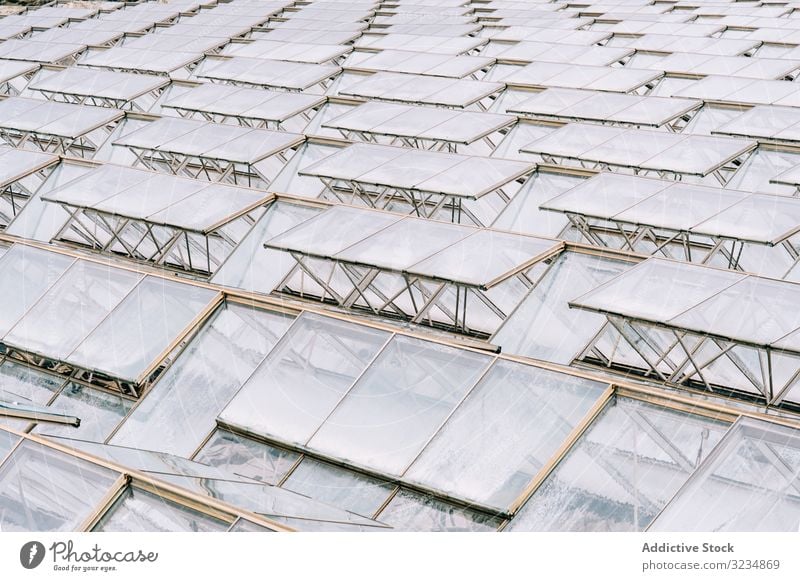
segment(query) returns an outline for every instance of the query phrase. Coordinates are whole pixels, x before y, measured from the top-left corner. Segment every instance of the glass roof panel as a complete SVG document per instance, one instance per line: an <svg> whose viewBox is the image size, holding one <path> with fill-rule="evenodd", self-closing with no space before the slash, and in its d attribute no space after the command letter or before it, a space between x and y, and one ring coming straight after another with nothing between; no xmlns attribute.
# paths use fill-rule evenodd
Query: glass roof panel
<svg viewBox="0 0 800 581"><path fill-rule="evenodd" d="M359 473L305 457L281 487L370 518L384 503L394 489L393 485Z"/></svg>
<svg viewBox="0 0 800 581"><path fill-rule="evenodd" d="M535 260L551 254L560 247L560 241L489 230L480 230L408 268L409 273L440 279L457 281L478 286L484 286L498 279L502 279L526 265L532 265Z"/></svg>
<svg viewBox="0 0 800 581"><path fill-rule="evenodd" d="M112 444L159 451L189 457L215 428L217 416L280 338L292 322L294 317L269 311L257 310L233 304L224 304L198 333L177 359L163 374L111 439Z"/></svg>
<svg viewBox="0 0 800 581"><path fill-rule="evenodd" d="M135 186L142 186L146 180L152 179L155 175L151 172L107 164L100 166L48 192L45 199L56 201L61 201L77 206L90 207L117 194Z"/></svg>
<svg viewBox="0 0 800 581"><path fill-rule="evenodd" d="M81 260L72 265L4 337L3 341L26 350L62 360L97 326L142 279L143 275ZM60 324L54 328L52 322L57 320Z"/></svg>
<svg viewBox="0 0 800 581"><path fill-rule="evenodd" d="M260 435L269 435L282 441L304 444L335 407L354 381L367 367L389 337L388 333L339 321L326 317L303 313L218 417L224 422Z"/></svg>
<svg viewBox="0 0 800 581"><path fill-rule="evenodd" d="M13 245L0 259L0 333L5 335L13 326L59 278L75 260L71 257L23 245Z"/></svg>
<svg viewBox="0 0 800 581"><path fill-rule="evenodd" d="M562 127L551 133L521 148L521 152L545 154L575 158L579 158L583 154L604 143L623 134L626 130L622 128L587 124L572 123Z"/></svg>
<svg viewBox="0 0 800 581"><path fill-rule="evenodd" d="M406 337L396 336L366 371L311 439L309 446L342 458L393 474L401 474L471 388L491 361L491 357Z"/></svg>
<svg viewBox="0 0 800 581"><path fill-rule="evenodd" d="M126 380L134 380L151 365L159 354L173 341L216 295L214 291L154 277L147 277L89 335L66 359L70 362L89 369L97 369Z"/></svg>
<svg viewBox="0 0 800 581"><path fill-rule="evenodd" d="M27 441L22 443L0 468L0 505L3 509L0 513L0 526L6 532L55 531L73 531L98 508L101 501L111 487L117 476L115 472L33 442Z"/></svg>
<svg viewBox="0 0 800 581"><path fill-rule="evenodd" d="M715 450L670 502L648 530L659 532L692 531L738 532L795 532L800 518L800 504L798 500L797 476L800 471L800 441L795 430L770 423L744 418L736 423Z"/></svg>
<svg viewBox="0 0 800 581"><path fill-rule="evenodd" d="M381 212L373 212L361 209L343 206L334 206L320 214L271 239L266 243L268 247L325 257L333 256L402 219L402 216Z"/></svg>
<svg viewBox="0 0 800 581"><path fill-rule="evenodd" d="M391 270L406 270L426 258L465 238L476 231L475 228L447 223L409 217L395 223L336 254L333 259L368 265Z"/></svg>
<svg viewBox="0 0 800 581"><path fill-rule="evenodd" d="M467 509L459 508L441 501L409 491L401 489L378 517L379 521L391 525L396 531L417 532L425 531L448 532L485 532L497 530L502 521Z"/></svg>
<svg viewBox="0 0 800 581"><path fill-rule="evenodd" d="M726 424L701 417L618 397L607 406L561 462L512 520L506 530L515 531L643 531L723 436L727 428Z"/></svg>
<svg viewBox="0 0 800 581"><path fill-rule="evenodd" d="M711 235L728 236L765 243L778 243L796 233L800 227L800 200L783 196L764 194L754 194L723 210L718 214L694 226L693 231Z"/></svg>
<svg viewBox="0 0 800 581"><path fill-rule="evenodd" d="M299 453L255 441L226 430L217 429L194 458L195 461L224 469L236 475L273 485L277 485L295 465L300 458Z"/></svg>
<svg viewBox="0 0 800 581"><path fill-rule="evenodd" d="M764 345L768 345L800 327L800 311L796 307L800 298L800 284L777 281L749 276L669 321L672 325L704 333L710 333L738 340Z"/></svg>
<svg viewBox="0 0 800 581"><path fill-rule="evenodd" d="M96 532L223 532L227 530L228 523L179 504L160 496L129 486L107 511L92 530Z"/></svg>
<svg viewBox="0 0 800 581"><path fill-rule="evenodd" d="M611 217L667 188L670 184L664 181L610 173L600 173L558 196L542 204L542 208L550 210L575 213L587 216L598 217Z"/></svg>
<svg viewBox="0 0 800 581"><path fill-rule="evenodd" d="M745 276L732 271L712 269L702 266L650 258L601 286L569 302L575 305L603 312L608 312L658 322L667 321L741 280Z"/></svg>
<svg viewBox="0 0 800 581"><path fill-rule="evenodd" d="M72 437L95 442L104 442L111 433L127 414L133 406L134 402L114 394L71 382L67 384L50 405L53 409L66 414L75 416L81 419L81 425L77 428L61 424L45 423L39 423L31 432L46 435Z"/></svg>
<svg viewBox="0 0 800 581"><path fill-rule="evenodd" d="M604 384L506 361L495 364L412 465L405 476L413 481L483 504L506 510L531 482L536 474L544 467L606 388Z"/></svg>
<svg viewBox="0 0 800 581"><path fill-rule="evenodd" d="M681 142L657 154L643 163L641 167L699 175L707 175L722 166L729 161L738 157L756 146L755 142L747 140L703 136L699 135L688 135Z"/></svg>
<svg viewBox="0 0 800 581"><path fill-rule="evenodd" d="M707 232L696 226L705 220L722 212L751 195L746 192L679 183L675 183L613 217L613 219L636 224L647 224L677 230L689 230L693 232ZM730 229L725 233L737 233L735 229Z"/></svg>

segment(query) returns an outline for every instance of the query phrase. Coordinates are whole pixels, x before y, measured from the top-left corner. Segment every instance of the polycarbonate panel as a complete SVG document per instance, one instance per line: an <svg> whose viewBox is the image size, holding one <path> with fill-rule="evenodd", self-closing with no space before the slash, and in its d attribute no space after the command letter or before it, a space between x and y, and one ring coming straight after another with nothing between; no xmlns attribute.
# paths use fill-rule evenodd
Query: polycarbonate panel
<svg viewBox="0 0 800 581"><path fill-rule="evenodd" d="M473 386L492 359L488 356L402 336L395 336L311 439L308 445L332 455L384 472L401 474Z"/></svg>
<svg viewBox="0 0 800 581"><path fill-rule="evenodd" d="M92 530L96 532L224 532L230 525L223 521L138 488L129 486L101 518Z"/></svg>
<svg viewBox="0 0 800 581"><path fill-rule="evenodd" d="M216 291L150 276L144 279L77 348L66 360L89 369L98 369L116 377L129 380L137 379L156 358L214 298Z"/></svg>
<svg viewBox="0 0 800 581"><path fill-rule="evenodd" d="M350 470L305 457L281 487L370 518L382 506L394 489L393 485Z"/></svg>
<svg viewBox="0 0 800 581"><path fill-rule="evenodd" d="M0 528L7 532L26 532L75 531L98 508L101 501L119 475L113 471L33 442L27 441L21 444L0 468Z"/></svg>
<svg viewBox="0 0 800 581"><path fill-rule="evenodd" d="M219 416L222 421L257 434L271 436L280 440L304 444L315 432L353 383L363 372L390 336L387 332L305 312L301 315L290 329Z"/></svg>
<svg viewBox="0 0 800 581"><path fill-rule="evenodd" d="M731 429L707 460L678 492L650 527L649 531L666 532L797 532L800 524L800 503L797 486L800 469L800 436L798 430L749 418L741 418Z"/></svg>
<svg viewBox="0 0 800 581"><path fill-rule="evenodd" d="M640 531L645 529L723 436L728 427L726 423L623 398L617 398L611 401L512 520L506 530L519 531Z"/></svg>
<svg viewBox="0 0 800 581"><path fill-rule="evenodd" d="M483 532L496 530L502 522L500 519L488 516L408 491L400 490L378 517L378 521L391 525L395 531L418 532Z"/></svg>
<svg viewBox="0 0 800 581"><path fill-rule="evenodd" d="M522 493L536 475L548 462L604 391L606 384L505 361L498 361L447 422L405 474L406 478L459 497L504 510Z"/></svg>
<svg viewBox="0 0 800 581"><path fill-rule="evenodd" d="M112 444L143 448L186 456L190 456L214 428L216 417L279 339L292 322L292 316L227 303L220 308L145 396L111 440Z"/></svg>

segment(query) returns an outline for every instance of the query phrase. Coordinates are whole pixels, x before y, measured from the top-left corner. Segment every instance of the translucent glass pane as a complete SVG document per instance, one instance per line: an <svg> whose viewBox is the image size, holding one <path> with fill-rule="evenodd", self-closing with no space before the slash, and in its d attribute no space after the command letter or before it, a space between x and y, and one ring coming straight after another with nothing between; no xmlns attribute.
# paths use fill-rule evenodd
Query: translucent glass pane
<svg viewBox="0 0 800 581"><path fill-rule="evenodd" d="M627 399L618 398L610 403L510 523L506 530L519 531L640 531L645 529L723 436L728 426L724 423Z"/></svg>
<svg viewBox="0 0 800 581"><path fill-rule="evenodd" d="M574 303L600 310L660 322L667 321L723 290L742 279L743 275L730 271L723 271L700 266L674 262L651 258L598 288L576 299Z"/></svg>
<svg viewBox="0 0 800 581"><path fill-rule="evenodd" d="M321 211L317 208L281 203L272 205L214 275L211 281L219 284L268 294L274 287L288 272L295 262L287 253L264 248L264 242L313 217Z"/></svg>
<svg viewBox="0 0 800 581"><path fill-rule="evenodd" d="M304 313L220 415L220 420L265 436L270 435L282 440L304 444L328 415L353 382L363 371L389 337L388 333L308 313Z"/></svg>
<svg viewBox="0 0 800 581"><path fill-rule="evenodd" d="M9 330L53 283L67 270L74 258L22 245L14 245L3 256L0 262L0 335L5 335Z"/></svg>
<svg viewBox="0 0 800 581"><path fill-rule="evenodd" d="M282 486L293 491L367 517L371 517L383 504L395 486L362 474L305 457Z"/></svg>
<svg viewBox="0 0 800 581"><path fill-rule="evenodd" d="M88 387L75 383L69 383L56 398L51 405L56 411L76 416L82 421L78 428L59 424L47 423L40 423L33 431L40 434L63 436L98 442L103 442L133 406L132 401L111 393Z"/></svg>
<svg viewBox="0 0 800 581"><path fill-rule="evenodd" d="M81 260L77 262L62 276L12 329L5 337L5 341L31 351L57 359L65 359L73 350L108 314L143 277L139 274Z"/></svg>
<svg viewBox="0 0 800 581"><path fill-rule="evenodd" d="M92 531L99 532L219 532L226 531L229 525L225 522L138 488L128 487L120 497L96 525Z"/></svg>
<svg viewBox="0 0 800 581"><path fill-rule="evenodd" d="M365 373L309 443L310 446L374 469L396 474L401 473L474 384L491 361L490 357L397 335Z"/></svg>
<svg viewBox="0 0 800 581"><path fill-rule="evenodd" d="M31 403L42 405L46 405L63 383L62 379L16 362L7 359L0 367L0 399L8 402Z"/></svg>
<svg viewBox="0 0 800 581"><path fill-rule="evenodd" d="M77 348L66 360L86 368L101 370L119 378L135 380L199 313L213 298L216 293L208 289L183 284L155 277L147 277L120 304Z"/></svg>
<svg viewBox="0 0 800 581"><path fill-rule="evenodd" d="M763 345L767 345L776 341L800 327L800 313L797 308L800 297L800 285L754 277L747 277L739 282L670 321L671 324L703 333L714 333L737 340Z"/></svg>
<svg viewBox="0 0 800 581"><path fill-rule="evenodd" d="M649 530L657 531L760 532L797 532L800 527L800 491L798 485L800 474L800 432L795 429L750 419L740 419L704 464L692 477L653 523Z"/></svg>
<svg viewBox="0 0 800 581"><path fill-rule="evenodd" d="M199 494L221 500L243 509L283 522L285 518L298 520L290 525L302 530L315 530L321 523L332 523L336 525L345 525L345 530L358 530L364 525L368 530L386 527L375 521L318 501L282 488L256 483L181 476L158 476L167 481Z"/></svg>
<svg viewBox="0 0 800 581"><path fill-rule="evenodd" d="M19 437L9 432L0 429L0 464L4 460L7 454L8 454L19 439Z"/></svg>
<svg viewBox="0 0 800 581"><path fill-rule="evenodd" d="M112 439L110 443L190 456L214 428L216 417L286 330L293 320L291 316L226 303L211 319L146 395Z"/></svg>
<svg viewBox="0 0 800 581"><path fill-rule="evenodd" d="M300 456L298 453L272 446L246 438L225 430L218 429L193 460L219 468L234 474L269 484L276 485L294 465Z"/></svg>
<svg viewBox="0 0 800 581"><path fill-rule="evenodd" d="M262 526L245 519L240 518L230 527L229 532L274 532L270 529Z"/></svg>
<svg viewBox="0 0 800 581"><path fill-rule="evenodd" d="M606 388L605 384L501 360L495 364L406 473L406 478L454 495L504 510L520 495L563 443Z"/></svg>
<svg viewBox="0 0 800 581"><path fill-rule="evenodd" d="M605 322L605 316L569 307L568 301L602 284L631 266L627 262L572 252L565 252L560 255L522 303L510 316L492 339L492 343L500 345L505 353L517 354L568 365Z"/></svg>
<svg viewBox="0 0 800 581"><path fill-rule="evenodd" d="M32 442L23 442L0 468L0 528L5 532L62 531L76 530L85 519L94 511L117 477L115 472Z"/></svg>
<svg viewBox="0 0 800 581"><path fill-rule="evenodd" d="M392 526L396 531L423 532L457 532L490 531L496 530L503 521L467 509L463 509L432 498L423 496L412 492L401 490L381 513L378 520Z"/></svg>

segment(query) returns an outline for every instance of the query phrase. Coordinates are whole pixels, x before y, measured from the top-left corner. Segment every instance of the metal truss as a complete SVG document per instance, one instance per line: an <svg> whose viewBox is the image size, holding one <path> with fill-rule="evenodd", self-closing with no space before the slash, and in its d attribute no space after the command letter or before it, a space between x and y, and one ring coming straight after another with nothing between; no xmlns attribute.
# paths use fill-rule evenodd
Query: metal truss
<svg viewBox="0 0 800 581"><path fill-rule="evenodd" d="M28 202L38 188L47 178L55 167L55 163L43 168L16 181L6 185L0 189L0 230L6 228L13 219ZM22 183L31 179L33 183L29 185Z"/></svg>
<svg viewBox="0 0 800 581"><path fill-rule="evenodd" d="M394 145L430 151L453 153L459 153L459 147L464 154L464 148L473 149L476 145L481 149L481 153L487 155L493 153L502 139L509 132L509 127L504 127L493 133L483 137L470 144L454 142L442 139L432 139L392 135L361 131L337 129L346 140L385 145Z"/></svg>
<svg viewBox="0 0 800 581"><path fill-rule="evenodd" d="M143 392L143 387L132 382L112 377L104 373L94 370L83 369L69 364L40 355L1 345L0 349L4 350L7 357L61 376L100 387L137 398ZM163 369L158 369L148 380L146 385L150 385Z"/></svg>
<svg viewBox="0 0 800 581"><path fill-rule="evenodd" d="M82 105L88 105L122 110L127 111L146 113L150 107L151 104L158 100L168 86L164 86L130 99L118 99L106 97L72 94L58 91L52 91L40 89L34 90L41 94L49 101ZM147 105L143 106L136 102L141 99L149 101Z"/></svg>
<svg viewBox="0 0 800 581"><path fill-rule="evenodd" d="M107 125L94 129L82 135L74 137L67 137L31 131L23 131L0 127L0 139L15 148L40 150L44 152L83 158L92 158L104 141L110 136L119 121L115 120Z"/></svg>
<svg viewBox="0 0 800 581"><path fill-rule="evenodd" d="M130 258L204 276L213 274L241 241L261 214L263 208L256 208L208 232L200 232L183 229L176 226L168 226L90 209L60 204L69 215L68 221L51 239L91 248L99 252L120 254Z"/></svg>
<svg viewBox="0 0 800 581"><path fill-rule="evenodd" d="M578 356L576 360L608 367L617 367L644 377L651 378L671 385L703 389L710 392L737 393L758 399L770 406L779 405L800 379L800 355L728 339L701 334L684 329L669 327L623 317L607 315L607 322Z"/></svg>
<svg viewBox="0 0 800 581"><path fill-rule="evenodd" d="M229 79L206 77L202 77L213 83L250 88L259 88L267 90L273 90L298 93L323 94L327 92L334 79L339 73L336 73L330 77L304 88L293 88L283 87L267 84Z"/></svg>
<svg viewBox="0 0 800 581"><path fill-rule="evenodd" d="M334 179L317 176L324 184L323 198L350 205L360 205L378 209L405 213L424 218L441 220L459 224L468 224L486 227L495 218L509 202L511 198L501 187L487 195L498 200L499 207L495 210L489 220L479 217L470 205L474 200L454 195L403 188L366 184L352 180Z"/></svg>
<svg viewBox="0 0 800 581"><path fill-rule="evenodd" d="M299 120L304 125L311 121L314 114L318 111L322 104L320 106L309 108L281 121L261 119L238 115L234 115L192 110L175 107L168 107L177 113L181 117L189 119L195 119L208 121L223 124L235 124L244 127L274 130L286 130L284 123L290 123L295 120Z"/></svg>
<svg viewBox="0 0 800 581"><path fill-rule="evenodd" d="M676 230L645 225L590 218L580 214L566 212L570 225L591 245L603 247L701 264L707 264L739 271L753 270L742 265L743 258L747 258L746 248L758 245L757 243L721 236L702 235L682 230ZM784 249L788 261L785 269L772 275L782 279L787 278L800 263L800 249L790 237L775 246Z"/></svg>
<svg viewBox="0 0 800 581"><path fill-rule="evenodd" d="M545 163L570 167L577 167L588 169L646 177L654 177L665 180L682 181L687 177L693 176L693 174L685 174L680 172L665 170L659 170L613 164L576 158L539 153L539 155ZM720 186L725 187L744 162L756 149L752 149L729 161L710 173Z"/></svg>
<svg viewBox="0 0 800 581"><path fill-rule="evenodd" d="M277 162L278 167L269 176L252 164L163 151L154 149L124 145L127 149L133 153L135 159L131 166L135 167L139 166L156 171L214 182L219 182L255 188L267 188L277 174L279 169L289 161L285 150L274 154L266 158ZM259 164L265 160L259 160Z"/></svg>
<svg viewBox="0 0 800 581"><path fill-rule="evenodd" d="M703 264L708 264L715 258L721 256L728 269L735 270L744 270L739 265L746 242L740 240L716 236L697 235L686 231L673 230L644 225L635 225L609 220L589 219L581 214L565 213L570 223L583 237L589 243L595 246L624 250L647 255L658 256ZM795 249L793 260L798 256Z"/></svg>
<svg viewBox="0 0 800 581"><path fill-rule="evenodd" d="M475 337L486 338L492 335L516 308L534 285L534 265L489 289L452 281L441 280L364 265L344 262L332 259L313 258L296 252L287 252L296 261L294 266L275 288L278 292L333 304L342 308L370 313L378 316L402 320Z"/></svg>

